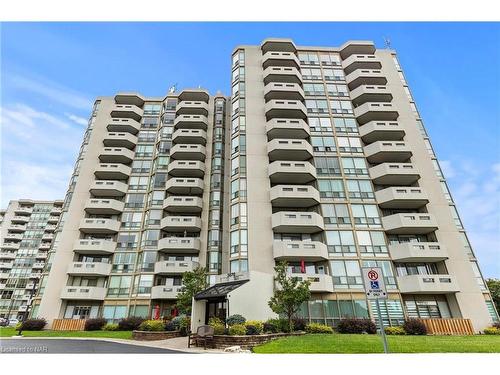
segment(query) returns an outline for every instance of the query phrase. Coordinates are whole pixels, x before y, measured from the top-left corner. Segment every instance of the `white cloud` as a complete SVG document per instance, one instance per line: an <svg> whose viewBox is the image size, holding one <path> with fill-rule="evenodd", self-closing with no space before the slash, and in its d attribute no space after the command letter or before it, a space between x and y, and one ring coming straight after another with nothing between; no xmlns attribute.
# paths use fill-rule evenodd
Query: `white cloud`
<svg viewBox="0 0 500 375"><path fill-rule="evenodd" d="M438 162L442 170L445 177L448 178L453 178L455 175L455 171L451 164L451 162L447 160L443 160Z"/></svg>
<svg viewBox="0 0 500 375"><path fill-rule="evenodd" d="M84 126L87 126L88 124L88 120L82 117L81 117L71 114L66 113L65 115L71 120L77 124Z"/></svg>

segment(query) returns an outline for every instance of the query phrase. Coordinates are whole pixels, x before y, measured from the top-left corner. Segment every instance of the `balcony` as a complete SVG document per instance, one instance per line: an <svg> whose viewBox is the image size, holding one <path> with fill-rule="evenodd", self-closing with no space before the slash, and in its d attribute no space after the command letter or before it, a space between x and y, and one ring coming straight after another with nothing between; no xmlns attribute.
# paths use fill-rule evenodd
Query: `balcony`
<svg viewBox="0 0 500 375"><path fill-rule="evenodd" d="M32 290L35 286L35 284L33 283L28 283L27 285L26 283L25 289L30 290Z"/></svg>
<svg viewBox="0 0 500 375"><path fill-rule="evenodd" d="M307 119L307 110L305 106L301 101L295 100L271 100L265 104L265 111L266 117L268 121L274 118L284 118Z"/></svg>
<svg viewBox="0 0 500 375"><path fill-rule="evenodd" d="M297 68L293 67L277 67L271 66L263 70L264 85L266 85L271 82L276 82L291 83L302 84L302 76L300 72Z"/></svg>
<svg viewBox="0 0 500 375"><path fill-rule="evenodd" d="M151 290L151 299L176 299L178 294L181 290L183 286L173 286L161 285L159 286L153 286Z"/></svg>
<svg viewBox="0 0 500 375"><path fill-rule="evenodd" d="M391 102L393 97L387 86L362 85L351 91L350 95L353 105L356 107L368 102Z"/></svg>
<svg viewBox="0 0 500 375"><path fill-rule="evenodd" d="M139 131L141 126L140 122L132 118L111 118L108 123L107 128L108 132L116 132L120 133L125 132L133 134L137 134Z"/></svg>
<svg viewBox="0 0 500 375"><path fill-rule="evenodd" d="M32 206L26 207L28 206L17 206L14 210L14 214L17 215L26 215L30 216L33 211L33 207Z"/></svg>
<svg viewBox="0 0 500 375"><path fill-rule="evenodd" d="M398 286L401 293L422 294L442 294L459 292L460 289L456 280L453 276L449 275L408 275L397 277Z"/></svg>
<svg viewBox="0 0 500 375"><path fill-rule="evenodd" d="M61 215L52 215L48 217L47 222L48 223L52 223L57 224L58 220L59 222L59 216Z"/></svg>
<svg viewBox="0 0 500 375"><path fill-rule="evenodd" d="M8 279L10 277L10 273L8 272L0 272L0 279Z"/></svg>
<svg viewBox="0 0 500 375"><path fill-rule="evenodd" d="M380 207L386 209L417 209L426 205L429 201L427 194L424 193L422 188L418 187L389 187L375 192L376 199Z"/></svg>
<svg viewBox="0 0 500 375"><path fill-rule="evenodd" d="M349 57L354 54L373 55L376 50L373 41L349 41L345 43L340 47L340 54L342 59L345 60Z"/></svg>
<svg viewBox="0 0 500 375"><path fill-rule="evenodd" d="M124 208L124 203L117 200L111 199L89 199L86 203L84 208L87 213L92 214L113 215L117 215L123 212Z"/></svg>
<svg viewBox="0 0 500 375"><path fill-rule="evenodd" d="M47 259L48 255L48 253L46 252L40 252L35 255L35 259L42 260L43 260L43 261Z"/></svg>
<svg viewBox="0 0 500 375"><path fill-rule="evenodd" d="M315 274L293 273L289 273L288 276L296 278L302 281L305 280L309 280L310 282L309 290L314 293L314 292L323 293L331 293L334 291L333 284L333 280L330 275L320 274Z"/></svg>
<svg viewBox="0 0 500 375"><path fill-rule="evenodd" d="M125 165L121 164L114 164L102 163L97 166L97 168L94 173L96 178L106 180L114 180L112 179L121 180L127 180L131 173L131 168Z"/></svg>
<svg viewBox="0 0 500 375"><path fill-rule="evenodd" d="M6 270L11 269L12 269L13 265L13 262L3 261L1 262L0 263L0 269Z"/></svg>
<svg viewBox="0 0 500 375"><path fill-rule="evenodd" d="M170 156L172 159L193 160L197 160L204 161L206 157L206 150L205 146L196 144L175 144L170 150Z"/></svg>
<svg viewBox="0 0 500 375"><path fill-rule="evenodd" d="M312 181L316 180L316 169L311 163L307 162L281 161L276 161L269 164L268 174L270 179L273 184L306 184Z"/></svg>
<svg viewBox="0 0 500 375"><path fill-rule="evenodd" d="M382 67L380 59L376 56L372 54L355 54L350 56L346 59L342 61L342 67L344 70L345 74L349 74L356 70L361 69L379 70Z"/></svg>
<svg viewBox="0 0 500 375"><path fill-rule="evenodd" d="M161 251L165 253L178 254L198 254L201 248L201 243L199 238L189 237L166 237L159 240L158 245L158 251Z"/></svg>
<svg viewBox="0 0 500 375"><path fill-rule="evenodd" d="M273 256L275 260L282 260L299 261L301 260L314 262L319 261L324 261L329 259L328 251L326 245L317 241L273 241Z"/></svg>
<svg viewBox="0 0 500 375"><path fill-rule="evenodd" d="M29 222L30 218L30 216L25 216L15 215L17 216L13 216L11 220L12 223L19 223L24 224Z"/></svg>
<svg viewBox="0 0 500 375"><path fill-rule="evenodd" d="M32 279L40 279L42 275L42 272L34 272L30 274L29 273L29 278Z"/></svg>
<svg viewBox="0 0 500 375"><path fill-rule="evenodd" d="M15 233L6 233L4 239L6 240L17 241L21 241L23 238L23 234Z"/></svg>
<svg viewBox="0 0 500 375"><path fill-rule="evenodd" d="M103 287L89 286L64 286L61 295L61 299L68 300L96 300L103 301L106 295L107 288Z"/></svg>
<svg viewBox="0 0 500 375"><path fill-rule="evenodd" d="M138 140L137 136L131 134L126 132L109 132L104 136L103 143L105 147L124 147L131 150L136 146Z"/></svg>
<svg viewBox="0 0 500 375"><path fill-rule="evenodd" d="M166 231L171 232L201 232L201 219L196 216L166 216L161 221L161 228Z"/></svg>
<svg viewBox="0 0 500 375"><path fill-rule="evenodd" d="M203 180L199 178L170 178L166 183L165 189L168 193L172 194L189 195L199 195L203 193L204 185Z"/></svg>
<svg viewBox="0 0 500 375"><path fill-rule="evenodd" d="M112 266L111 264L100 262L71 262L68 267L67 274L71 275L80 276L107 276L110 274Z"/></svg>
<svg viewBox="0 0 500 375"><path fill-rule="evenodd" d="M154 274L163 274L167 275L174 274L181 274L185 272L194 271L192 270L199 266L199 262L187 261L159 261L155 263L154 270Z"/></svg>
<svg viewBox="0 0 500 375"><path fill-rule="evenodd" d="M170 196L164 200L163 209L168 212L175 213L198 213L202 212L203 202L202 198L194 196Z"/></svg>
<svg viewBox="0 0 500 375"><path fill-rule="evenodd" d="M209 94L207 90L202 89L198 88L200 89L186 89L180 92L178 96L179 101L203 101L207 103L209 102Z"/></svg>
<svg viewBox="0 0 500 375"><path fill-rule="evenodd" d="M373 121L365 124L359 128L360 135L363 141L367 144L377 141L398 141L402 140L405 135L405 131L403 127L400 123L396 122L382 121Z"/></svg>
<svg viewBox="0 0 500 375"><path fill-rule="evenodd" d="M127 148L115 147L104 147L101 152L100 150L99 159L101 163L121 163L126 164L132 162L134 158L134 152Z"/></svg>
<svg viewBox="0 0 500 375"><path fill-rule="evenodd" d="M54 237L54 234L52 233L44 233L41 238L44 241L52 241Z"/></svg>
<svg viewBox="0 0 500 375"><path fill-rule="evenodd" d="M297 49L294 43L291 39L283 38L266 38L261 44L261 49L263 54L268 53L266 52L272 51L289 52L296 53Z"/></svg>
<svg viewBox="0 0 500 375"><path fill-rule="evenodd" d="M291 100L296 100L303 101L305 98L304 91L300 85L296 83L285 83L271 82L265 86L264 91L264 97L266 102L274 99Z"/></svg>
<svg viewBox="0 0 500 375"><path fill-rule="evenodd" d="M369 174L374 184L383 185L389 185L404 186L412 184L420 178L420 174L416 167L415 167L410 163L383 163L370 168L369 169Z"/></svg>
<svg viewBox="0 0 500 375"><path fill-rule="evenodd" d="M100 239L79 239L74 242L73 248L74 252L82 254L94 255L109 255L114 254L116 246L116 242L108 240Z"/></svg>
<svg viewBox="0 0 500 375"><path fill-rule="evenodd" d="M44 229L45 232L54 232L57 227L56 225L51 225L47 224Z"/></svg>
<svg viewBox="0 0 500 375"><path fill-rule="evenodd" d="M16 258L16 252L1 252L0 255L0 259L5 260L12 260Z"/></svg>
<svg viewBox="0 0 500 375"><path fill-rule="evenodd" d="M180 177L194 177L203 178L205 171L205 163L200 161L192 161L176 160L170 162L168 166L168 172L171 176Z"/></svg>
<svg viewBox="0 0 500 375"><path fill-rule="evenodd" d="M395 121L399 116L399 114L392 103L378 103L368 102L358 107L354 108L354 114L359 124L362 125L368 122L373 121Z"/></svg>
<svg viewBox="0 0 500 375"><path fill-rule="evenodd" d="M111 181L102 180L98 181L94 181L90 186L89 190L91 194L95 196L110 197L121 197L125 195L128 189L128 185L125 183L117 181Z"/></svg>
<svg viewBox="0 0 500 375"><path fill-rule="evenodd" d="M308 124L304 120L300 119L288 119L276 118L268 121L266 125L266 129L268 138L270 140L277 138L300 139L307 139L310 135L310 129Z"/></svg>
<svg viewBox="0 0 500 375"><path fill-rule="evenodd" d="M208 126L208 118L203 115L180 115L175 118L174 123L174 129L201 129L206 131Z"/></svg>
<svg viewBox="0 0 500 375"><path fill-rule="evenodd" d="M294 67L298 69L300 68L300 62L295 53L291 52L274 51L270 51L263 54L263 60L262 65L263 69L273 66L288 67Z"/></svg>
<svg viewBox="0 0 500 375"><path fill-rule="evenodd" d="M437 242L408 242L406 243L393 244L389 245L389 251L393 260L400 262L439 262L448 259L448 254L445 246Z"/></svg>
<svg viewBox="0 0 500 375"><path fill-rule="evenodd" d="M32 268L36 270L37 269L43 269L45 265L45 263L43 262L37 262L32 265Z"/></svg>
<svg viewBox="0 0 500 375"><path fill-rule="evenodd" d="M272 214L272 227L274 232L279 233L316 233L324 230L324 224L322 216L314 212L280 211Z"/></svg>
<svg viewBox="0 0 500 375"><path fill-rule="evenodd" d="M313 186L307 185L276 185L270 189L270 199L273 207L297 207L297 208L314 206L320 204L320 193Z"/></svg>
<svg viewBox="0 0 500 375"><path fill-rule="evenodd" d="M9 232L16 233L21 233L25 231L26 229L26 225L24 224L10 224L7 228Z"/></svg>
<svg viewBox="0 0 500 375"><path fill-rule="evenodd" d="M144 97L141 95L136 93L130 92L123 92L116 94L114 98L115 99L115 103L120 104L132 104L141 107L144 105L145 101Z"/></svg>
<svg viewBox="0 0 500 375"><path fill-rule="evenodd" d="M369 162L373 164L377 164L387 162L404 162L409 160L412 155L410 148L405 142L401 141L378 141L368 145L363 148L366 158Z"/></svg>
<svg viewBox="0 0 500 375"><path fill-rule="evenodd" d="M39 247L39 250L50 250L51 244L51 242L42 242Z"/></svg>
<svg viewBox="0 0 500 375"><path fill-rule="evenodd" d="M362 69L360 70L356 70L346 76L346 81L349 88L352 91L362 85L371 85L382 86L387 84L387 79L381 70L375 69Z"/></svg>
<svg viewBox="0 0 500 375"><path fill-rule="evenodd" d="M20 247L20 242L6 242L8 243L3 243L1 246L2 250L18 250Z"/></svg>
<svg viewBox="0 0 500 375"><path fill-rule="evenodd" d="M269 141L267 145L268 154L270 161L281 160L306 161L313 157L313 147L308 141L300 139L274 139Z"/></svg>
<svg viewBox="0 0 500 375"><path fill-rule="evenodd" d="M426 213L423 214L419 213L400 213L382 217L382 222L384 230L389 234L427 234L433 232L437 229L437 224L433 215Z"/></svg>
<svg viewBox="0 0 500 375"><path fill-rule="evenodd" d="M200 129L178 129L173 132L172 137L172 141L176 144L180 143L189 144L200 144L205 145L206 141L207 135L205 131Z"/></svg>
<svg viewBox="0 0 500 375"><path fill-rule="evenodd" d="M176 115L199 115L208 116L209 108L208 104L203 101L182 101L177 104L176 109Z"/></svg>
<svg viewBox="0 0 500 375"><path fill-rule="evenodd" d="M111 109L111 113L110 113L112 118L123 118L132 119L136 121L140 121L143 115L143 110L136 105L126 104L115 104Z"/></svg>
<svg viewBox="0 0 500 375"><path fill-rule="evenodd" d="M118 232L120 227L120 222L116 220L112 219L91 219L85 218L81 220L79 228L81 232L85 233L104 234L113 234Z"/></svg>

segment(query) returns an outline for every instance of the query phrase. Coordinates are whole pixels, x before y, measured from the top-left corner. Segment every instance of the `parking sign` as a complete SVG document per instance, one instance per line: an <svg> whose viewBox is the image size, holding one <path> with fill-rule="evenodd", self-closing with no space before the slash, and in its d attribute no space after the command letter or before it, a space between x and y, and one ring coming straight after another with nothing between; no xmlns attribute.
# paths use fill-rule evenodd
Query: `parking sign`
<svg viewBox="0 0 500 375"><path fill-rule="evenodd" d="M362 274L364 282L367 299L371 300L378 299L387 299L387 292L386 290L382 272L382 269L378 267L368 267L366 268L362 268Z"/></svg>

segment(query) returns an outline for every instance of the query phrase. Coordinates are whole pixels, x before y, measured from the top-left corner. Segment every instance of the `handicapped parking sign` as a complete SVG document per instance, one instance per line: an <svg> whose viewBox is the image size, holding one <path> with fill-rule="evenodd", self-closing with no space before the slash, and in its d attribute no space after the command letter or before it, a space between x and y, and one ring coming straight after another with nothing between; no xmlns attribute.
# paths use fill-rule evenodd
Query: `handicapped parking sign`
<svg viewBox="0 0 500 375"><path fill-rule="evenodd" d="M362 269L362 274L364 282L367 299L387 299L387 292L385 286L382 269L378 267L367 267Z"/></svg>
<svg viewBox="0 0 500 375"><path fill-rule="evenodd" d="M379 289L379 282L377 281L370 281L371 289Z"/></svg>

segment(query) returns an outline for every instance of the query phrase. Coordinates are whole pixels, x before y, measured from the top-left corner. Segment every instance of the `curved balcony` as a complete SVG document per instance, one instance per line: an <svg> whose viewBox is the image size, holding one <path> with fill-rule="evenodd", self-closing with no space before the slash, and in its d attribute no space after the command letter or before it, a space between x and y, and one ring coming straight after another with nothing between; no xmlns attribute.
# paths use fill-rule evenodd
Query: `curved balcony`
<svg viewBox="0 0 500 375"><path fill-rule="evenodd" d="M293 119L276 118L269 120L266 124L266 128L268 139L271 140L276 138L301 139L307 139L310 135L310 129L308 124L304 120L300 119Z"/></svg>
<svg viewBox="0 0 500 375"><path fill-rule="evenodd" d="M50 250L51 244L51 242L42 242L39 246L39 250Z"/></svg>
<svg viewBox="0 0 500 375"><path fill-rule="evenodd" d="M158 245L158 250L168 254L198 254L201 249L201 242L199 238L189 237L167 237L159 240Z"/></svg>
<svg viewBox="0 0 500 375"><path fill-rule="evenodd" d="M178 100L182 102L183 101L201 101L207 103L209 103L209 94L207 90L201 89L185 89L180 92L178 96Z"/></svg>
<svg viewBox="0 0 500 375"><path fill-rule="evenodd" d="M410 148L404 141L378 141L368 145L362 148L369 163L375 164L387 162L404 162L409 160L412 155Z"/></svg>
<svg viewBox="0 0 500 375"><path fill-rule="evenodd" d="M349 74L356 70L361 69L373 69L378 70L382 67L380 59L376 56L372 54L355 54L350 56L342 61L342 67L344 70L345 74Z"/></svg>
<svg viewBox="0 0 500 375"><path fill-rule="evenodd" d="M22 240L24 235L23 234L15 233L6 233L4 239L7 240L16 241L20 241Z"/></svg>
<svg viewBox="0 0 500 375"><path fill-rule="evenodd" d="M313 147L308 141L300 139L274 139L269 141L267 145L268 155L270 161L281 160L306 161L313 157Z"/></svg>
<svg viewBox="0 0 500 375"><path fill-rule="evenodd" d="M367 145L376 141L398 141L403 140L405 135L405 131L403 127L399 122L383 121L372 121L365 124L359 128L359 132L362 139Z"/></svg>
<svg viewBox="0 0 500 375"><path fill-rule="evenodd" d="M114 100L115 98L115 103L120 104L130 104L135 105L141 107L144 105L145 101L144 97L141 95L136 93L128 92L123 92L115 95Z"/></svg>
<svg viewBox="0 0 500 375"><path fill-rule="evenodd" d="M284 118L307 119L307 110L305 106L301 101L295 100L271 100L265 104L265 110L266 118L268 121L274 118Z"/></svg>
<svg viewBox="0 0 500 375"><path fill-rule="evenodd" d="M138 140L137 136L131 134L126 132L109 132L104 136L103 143L105 147L124 147L131 150L135 148Z"/></svg>
<svg viewBox="0 0 500 375"><path fill-rule="evenodd" d="M208 126L208 120L207 116L201 115L178 115L174 120L174 129L201 129L206 131Z"/></svg>
<svg viewBox="0 0 500 375"><path fill-rule="evenodd" d="M410 163L383 163L370 168L369 169L369 174L374 184L383 185L388 185L403 186L410 185L417 181L420 177L420 173L414 165Z"/></svg>
<svg viewBox="0 0 500 375"><path fill-rule="evenodd" d="M197 160L204 161L206 157L206 150L205 146L196 144L175 144L170 150L170 156L172 159L193 160Z"/></svg>
<svg viewBox="0 0 500 375"><path fill-rule="evenodd" d="M296 83L285 83L271 82L265 86L264 91L264 97L266 102L275 99L292 100L296 100L303 101L305 98L304 91L300 85Z"/></svg>
<svg viewBox="0 0 500 375"><path fill-rule="evenodd" d="M26 215L30 216L33 211L33 207L32 206L28 207L24 206L18 206L14 208L14 214L17 215Z"/></svg>
<svg viewBox="0 0 500 375"><path fill-rule="evenodd" d="M182 101L177 104L176 109L176 115L199 115L208 116L209 108L208 104L203 101Z"/></svg>
<svg viewBox="0 0 500 375"><path fill-rule="evenodd" d="M7 228L9 232L14 233L23 233L26 229L26 224L15 224L11 223Z"/></svg>
<svg viewBox="0 0 500 375"><path fill-rule="evenodd" d="M115 147L105 147L100 151L99 158L100 162L105 163L120 163L127 164L132 162L134 158L134 152L127 148Z"/></svg>
<svg viewBox="0 0 500 375"><path fill-rule="evenodd" d="M18 250L20 247L20 242L7 242L2 244L1 247L2 250Z"/></svg>
<svg viewBox="0 0 500 375"><path fill-rule="evenodd" d="M346 76L346 81L348 86L351 91L362 85L373 85L382 86L387 84L387 79L381 70L375 69L362 69L360 70L356 70Z"/></svg>
<svg viewBox="0 0 500 375"><path fill-rule="evenodd" d="M334 291L333 282L332 276L323 274L316 274L294 273L289 273L288 276L298 279L302 281L305 280L309 280L310 282L309 290L314 293L314 292L319 293L331 293Z"/></svg>
<svg viewBox="0 0 500 375"><path fill-rule="evenodd" d="M13 265L13 261L2 261L4 262L0 262L0 269L7 270L12 269Z"/></svg>
<svg viewBox="0 0 500 375"><path fill-rule="evenodd" d="M165 189L168 193L172 194L189 195L199 195L203 193L204 185L202 179L198 178L170 178L166 183Z"/></svg>
<svg viewBox="0 0 500 375"><path fill-rule="evenodd" d="M71 275L80 276L107 276L111 273L112 266L111 264L100 262L71 262L68 267L67 274Z"/></svg>
<svg viewBox="0 0 500 375"><path fill-rule="evenodd" d="M192 271L199 266L199 262L189 261L157 261L154 266L154 274L174 275Z"/></svg>
<svg viewBox="0 0 500 375"><path fill-rule="evenodd" d="M112 199L96 199L90 198L86 203L84 208L87 213L92 214L113 215L117 215L123 212L124 208L124 203L120 201Z"/></svg>
<svg viewBox="0 0 500 375"><path fill-rule="evenodd" d="M351 91L350 95L353 105L356 107L368 102L392 102L393 96L388 87L383 85L382 86L368 85L362 85Z"/></svg>
<svg viewBox="0 0 500 375"><path fill-rule="evenodd" d="M0 252L0 259L3 260L8 260L6 261L14 260L16 257L16 252Z"/></svg>
<svg viewBox="0 0 500 375"><path fill-rule="evenodd" d="M264 52L262 60L262 65L263 69L265 69L272 66L293 67L300 69L300 62L298 58L295 53L291 52L275 51L269 51L265 53Z"/></svg>
<svg viewBox="0 0 500 375"><path fill-rule="evenodd" d="M203 202L202 198L194 196L170 196L164 200L163 209L168 212L177 213L201 213L203 206Z"/></svg>
<svg viewBox="0 0 500 375"><path fill-rule="evenodd" d="M91 194L95 196L112 197L121 197L125 195L128 189L128 184L118 181L112 181L100 180L98 181L94 181L90 186L89 190Z"/></svg>
<svg viewBox="0 0 500 375"><path fill-rule="evenodd" d="M437 242L408 242L406 243L402 243L389 245L389 251L393 260L400 262L439 262L448 259L448 254L445 246Z"/></svg>
<svg viewBox="0 0 500 375"><path fill-rule="evenodd" d="M270 179L273 184L306 184L312 181L316 180L316 170L312 164L308 162L280 161L276 161L269 164L268 174Z"/></svg>
<svg viewBox="0 0 500 375"><path fill-rule="evenodd" d="M272 214L272 227L274 232L279 233L316 233L324 230L324 222L322 216L314 212L280 211Z"/></svg>
<svg viewBox="0 0 500 375"><path fill-rule="evenodd" d="M275 240L273 243L273 256L275 260L284 260L297 261L301 260L314 262L319 261L324 261L329 259L328 250L326 245L317 241L279 241Z"/></svg>
<svg viewBox="0 0 500 375"><path fill-rule="evenodd" d="M424 193L422 188L418 187L389 187L375 192L376 199L380 207L386 209L416 209L426 205L429 201L427 194Z"/></svg>
<svg viewBox="0 0 500 375"><path fill-rule="evenodd" d="M116 118L129 118L138 121L140 121L143 115L143 110L136 105L128 104L115 104L111 109L111 117Z"/></svg>
<svg viewBox="0 0 500 375"><path fill-rule="evenodd" d="M291 39L283 38L266 38L261 44L261 49L263 54L264 54L270 51L277 51L297 53L297 49L294 43Z"/></svg>
<svg viewBox="0 0 500 375"><path fill-rule="evenodd" d="M171 176L180 177L196 177L203 178L205 171L205 163L200 161L192 161L176 160L169 163L168 168L168 172Z"/></svg>
<svg viewBox="0 0 500 375"><path fill-rule="evenodd" d="M378 103L368 102L358 107L354 108L354 115L360 125L364 124L371 121L393 121L398 120L399 114L395 107L392 103Z"/></svg>
<svg viewBox="0 0 500 375"><path fill-rule="evenodd" d="M263 74L264 84L266 85L271 82L276 82L291 83L302 84L302 76L299 69L292 67L279 67L271 66L263 70Z"/></svg>
<svg viewBox="0 0 500 375"><path fill-rule="evenodd" d="M161 228L166 231L171 232L201 232L201 219L196 216L166 216L161 221Z"/></svg>
<svg viewBox="0 0 500 375"><path fill-rule="evenodd" d="M443 274L434 274L432 275L412 275L398 276L397 279L398 286L401 293L422 294L443 294L459 292L460 290L459 286L454 276Z"/></svg>
<svg viewBox="0 0 500 375"><path fill-rule="evenodd" d="M438 228L436 220L432 214L424 213L400 213L382 217L382 222L385 232L389 234L427 234L433 232Z"/></svg>
<svg viewBox="0 0 500 375"><path fill-rule="evenodd" d="M358 41L354 40L352 41L348 41L342 45L339 49L340 54L342 59L345 60L349 57L354 54L373 55L376 50L374 43L371 41Z"/></svg>
<svg viewBox="0 0 500 375"><path fill-rule="evenodd" d="M207 135L205 131L200 129L178 129L173 132L172 137L172 143L197 144L201 144L205 146L206 142Z"/></svg>
<svg viewBox="0 0 500 375"><path fill-rule="evenodd" d="M103 301L106 295L107 288L103 287L89 286L64 286L61 295L61 299L70 300L96 300Z"/></svg>
<svg viewBox="0 0 500 375"><path fill-rule="evenodd" d="M30 216L25 216L15 215L17 216L13 216L11 220L12 223L16 223L25 224L29 222L30 218Z"/></svg>
<svg viewBox="0 0 500 375"><path fill-rule="evenodd" d="M114 254L116 246L116 242L108 240L98 239L77 239L74 243L73 248L74 252L82 254L94 255L109 255Z"/></svg>
<svg viewBox="0 0 500 375"><path fill-rule="evenodd" d="M113 234L118 232L120 227L120 223L116 220L112 219L93 219L85 218L81 220L79 228L81 232L85 233L104 234Z"/></svg>
<svg viewBox="0 0 500 375"><path fill-rule="evenodd" d="M153 286L151 290L151 299L177 299L177 294L181 291L182 287L180 286L174 286L161 285L157 286Z"/></svg>
<svg viewBox="0 0 500 375"><path fill-rule="evenodd" d="M270 189L270 199L273 207L295 207L299 208L304 207L311 207L320 204L320 193L313 186L307 185L276 185Z"/></svg>
<svg viewBox="0 0 500 375"><path fill-rule="evenodd" d="M108 180L114 180L112 179L121 180L127 180L131 173L131 168L125 165L121 164L101 163L97 167L94 173L97 179Z"/></svg>
<svg viewBox="0 0 500 375"><path fill-rule="evenodd" d="M107 128L108 132L125 132L133 134L137 134L139 132L141 125L139 121L132 118L111 118L108 123Z"/></svg>

